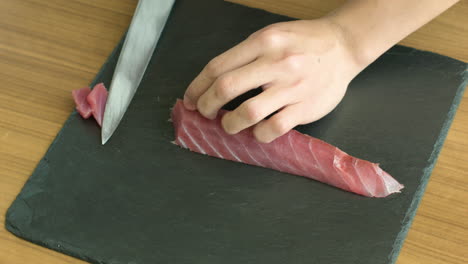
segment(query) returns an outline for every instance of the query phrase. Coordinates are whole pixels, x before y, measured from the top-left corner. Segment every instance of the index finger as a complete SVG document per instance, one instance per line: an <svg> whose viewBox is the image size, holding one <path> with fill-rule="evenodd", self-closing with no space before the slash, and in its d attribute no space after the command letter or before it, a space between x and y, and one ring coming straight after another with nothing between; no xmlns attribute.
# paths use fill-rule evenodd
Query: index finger
<svg viewBox="0 0 468 264"><path fill-rule="evenodd" d="M188 87L184 95L184 104L188 109L195 110L199 97L204 94L217 78L223 74L248 64L250 63L260 56L261 48L257 43L250 38L247 39L225 52L211 60L204 68L201 72L192 82Z"/></svg>

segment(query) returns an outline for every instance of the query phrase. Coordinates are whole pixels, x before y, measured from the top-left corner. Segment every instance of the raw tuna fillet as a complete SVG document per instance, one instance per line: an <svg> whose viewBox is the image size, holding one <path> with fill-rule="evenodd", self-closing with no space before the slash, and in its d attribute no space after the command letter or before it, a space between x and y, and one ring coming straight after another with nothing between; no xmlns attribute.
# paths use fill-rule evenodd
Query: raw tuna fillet
<svg viewBox="0 0 468 264"><path fill-rule="evenodd" d="M104 85L103 83L98 83L100 84L95 85L93 89L89 95L88 94L87 100L92 109L92 113L94 118L100 126L102 126L102 122L108 94L107 90Z"/></svg>
<svg viewBox="0 0 468 264"><path fill-rule="evenodd" d="M94 86L93 91L88 87L72 91L72 95L74 99L76 106L77 110L83 118L87 119L92 115L99 125L102 126L102 122L106 103L107 99L108 93L103 83L100 83Z"/></svg>
<svg viewBox="0 0 468 264"><path fill-rule="evenodd" d="M185 108L181 100L177 100L172 112L172 119L175 130L175 143L180 146L196 152L220 158L268 168L317 180L339 188L365 196L372 197L385 197L392 193L398 192L404 187L374 163L353 157L335 147L320 140L293 130L268 144L262 144L255 140L251 129L246 129L235 135L226 134L221 125L221 117L226 111L222 110L215 120L206 119L196 111L190 111Z"/></svg>
<svg viewBox="0 0 468 264"><path fill-rule="evenodd" d="M87 101L87 97L91 91L90 87L85 87L80 89L74 90L72 91L72 95L76 105L76 108L79 113L83 118L87 119L91 116L92 112L91 108Z"/></svg>

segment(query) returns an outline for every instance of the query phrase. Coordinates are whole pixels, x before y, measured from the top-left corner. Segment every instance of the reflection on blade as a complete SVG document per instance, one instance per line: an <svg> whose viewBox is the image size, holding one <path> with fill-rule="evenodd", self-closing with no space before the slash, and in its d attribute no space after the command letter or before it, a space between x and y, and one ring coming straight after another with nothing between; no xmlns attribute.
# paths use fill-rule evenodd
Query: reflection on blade
<svg viewBox="0 0 468 264"><path fill-rule="evenodd" d="M115 71L110 88L109 95L105 110L102 131L102 144L106 143L112 135L118 126L130 103L139 85L156 46L175 0L140 0L137 7L123 46Z"/></svg>

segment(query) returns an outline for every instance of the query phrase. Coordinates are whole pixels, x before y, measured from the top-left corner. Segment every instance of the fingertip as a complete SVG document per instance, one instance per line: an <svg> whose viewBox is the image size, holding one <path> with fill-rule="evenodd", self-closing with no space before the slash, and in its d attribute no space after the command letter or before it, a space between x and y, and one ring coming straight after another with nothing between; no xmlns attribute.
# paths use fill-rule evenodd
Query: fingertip
<svg viewBox="0 0 468 264"><path fill-rule="evenodd" d="M208 119L213 120L216 116L217 115L213 116L213 113L211 113L208 111L207 102L205 101L203 95L202 98L201 96L197 102L197 106L196 107L199 113L204 117Z"/></svg>
<svg viewBox="0 0 468 264"><path fill-rule="evenodd" d="M284 112L282 113L277 114L271 118L263 121L257 125L255 127L253 132L255 137L259 142L266 143L270 143L283 136L290 132L295 126L296 122L289 122L292 120L285 121L284 116Z"/></svg>
<svg viewBox="0 0 468 264"><path fill-rule="evenodd" d="M213 114L215 115L212 114L208 115L205 117L211 120L212 120L216 119L217 115L218 114Z"/></svg>
<svg viewBox="0 0 468 264"><path fill-rule="evenodd" d="M275 139L276 139L272 134L265 130L265 121L262 121L254 127L253 132L253 134L255 138L259 143L266 144L270 143Z"/></svg>
<svg viewBox="0 0 468 264"><path fill-rule="evenodd" d="M200 109L198 109L198 110L202 116L210 120L212 120L216 119L217 115L218 114L209 114L204 112Z"/></svg>
<svg viewBox="0 0 468 264"><path fill-rule="evenodd" d="M197 109L196 104L194 104L190 98L188 96L184 95L183 103L186 109L187 108L188 110L192 110L192 111Z"/></svg>
<svg viewBox="0 0 468 264"><path fill-rule="evenodd" d="M235 131L233 131L231 123L230 123L231 121L229 117L229 115L232 113L226 113L221 120L221 124L223 129L227 134L232 135L236 134Z"/></svg>
<svg viewBox="0 0 468 264"><path fill-rule="evenodd" d="M255 134L254 132L254 136L256 140L260 143L264 144L268 144L275 140L276 138L271 137L260 134Z"/></svg>
<svg viewBox="0 0 468 264"><path fill-rule="evenodd" d="M275 140L277 138L269 138L261 136L262 137L256 136L255 135L256 140L260 143L264 144L268 144Z"/></svg>

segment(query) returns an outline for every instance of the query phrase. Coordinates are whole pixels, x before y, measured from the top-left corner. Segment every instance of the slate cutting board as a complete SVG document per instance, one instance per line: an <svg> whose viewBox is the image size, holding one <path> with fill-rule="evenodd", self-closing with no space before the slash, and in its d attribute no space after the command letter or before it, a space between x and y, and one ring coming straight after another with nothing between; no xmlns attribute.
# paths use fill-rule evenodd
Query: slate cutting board
<svg viewBox="0 0 468 264"><path fill-rule="evenodd" d="M169 142L173 139L173 126L168 121L170 108L203 66L213 57L242 40L251 33L269 24L291 19L262 11L214 0L193 1L179 0L176 4L143 81L120 126L106 146L100 145L100 128L91 120L84 120L74 111L7 213L6 228L17 236L52 249L95 263L170 263L174 264L189 263L267 263L271 264L298 263L346 263L377 264L394 262L415 212L467 82L467 64L443 56L404 47L392 48L353 81L343 102L328 116L316 123L298 128L303 132L324 140L353 155L376 162L406 186L402 193L382 199L366 198L334 188L318 182L270 170L208 157L181 149ZM121 42L92 83L103 82L109 86L120 48Z"/></svg>

